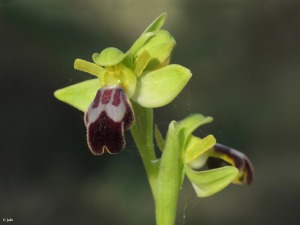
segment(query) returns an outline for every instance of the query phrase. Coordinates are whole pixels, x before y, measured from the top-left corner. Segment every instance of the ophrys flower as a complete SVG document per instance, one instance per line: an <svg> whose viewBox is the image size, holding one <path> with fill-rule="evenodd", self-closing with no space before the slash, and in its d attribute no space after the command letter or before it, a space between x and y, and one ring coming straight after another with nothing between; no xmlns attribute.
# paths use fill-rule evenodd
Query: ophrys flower
<svg viewBox="0 0 300 225"><path fill-rule="evenodd" d="M175 45L175 41L168 31L160 29L164 23L167 14L162 14L149 26L126 53L116 48L110 47L92 55L93 62L89 62L81 59L76 59L74 63L75 69L97 76L97 78L79 83L59 90L55 92L55 96L60 100L69 104L85 112L85 124L87 128L87 133L88 145L93 154L99 155L103 154L105 148L110 153L117 153L124 149L125 143L124 134L124 130L129 129L134 122L134 113L129 99L131 99L143 107L152 108L164 106L172 101L181 91L191 77L191 72L186 68L180 65L173 64L169 65L171 53Z"/></svg>

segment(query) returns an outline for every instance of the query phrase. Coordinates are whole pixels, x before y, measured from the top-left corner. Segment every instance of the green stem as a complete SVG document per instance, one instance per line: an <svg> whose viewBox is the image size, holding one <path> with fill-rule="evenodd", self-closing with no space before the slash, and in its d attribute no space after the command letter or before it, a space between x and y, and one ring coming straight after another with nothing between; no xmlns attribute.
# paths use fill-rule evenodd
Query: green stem
<svg viewBox="0 0 300 225"><path fill-rule="evenodd" d="M144 108L137 104L133 102L132 103L135 112L136 118L135 124L132 126L131 131L134 141L138 149L144 165L148 179L154 199L155 199L157 175L158 175L158 166L156 162L157 160L154 148L153 139L153 109Z"/></svg>
<svg viewBox="0 0 300 225"><path fill-rule="evenodd" d="M175 126L175 121L170 124L167 136L166 143L161 159L158 160L155 153L153 141L153 110L151 109L142 107L136 103L132 102L136 117L135 122L131 129L131 133L141 156L146 172L155 202L156 214L156 221L157 225L175 225L177 203L180 187L183 167L181 165L181 161L179 158L179 147L178 135Z"/></svg>

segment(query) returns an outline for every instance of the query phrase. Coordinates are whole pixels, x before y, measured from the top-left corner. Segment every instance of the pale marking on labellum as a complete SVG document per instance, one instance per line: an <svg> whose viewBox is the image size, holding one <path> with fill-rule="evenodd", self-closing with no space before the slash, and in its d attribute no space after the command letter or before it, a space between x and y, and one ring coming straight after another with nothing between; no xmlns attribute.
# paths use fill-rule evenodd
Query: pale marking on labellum
<svg viewBox="0 0 300 225"><path fill-rule="evenodd" d="M121 88L107 87L109 88L102 88L100 91L100 98L97 99L98 102L94 102L94 104L90 104L87 115L87 123L93 123L98 119L99 119L100 114L104 111L106 111L108 117L117 123L122 121L124 117L126 111L126 107L124 101L122 97L125 93L124 92ZM112 89L111 92L109 101L107 104L103 104L102 101L103 98L106 97L105 92L110 90L108 89ZM120 102L118 106L113 105L113 101L115 97L116 94L118 99L119 97ZM98 106L94 108L93 106Z"/></svg>

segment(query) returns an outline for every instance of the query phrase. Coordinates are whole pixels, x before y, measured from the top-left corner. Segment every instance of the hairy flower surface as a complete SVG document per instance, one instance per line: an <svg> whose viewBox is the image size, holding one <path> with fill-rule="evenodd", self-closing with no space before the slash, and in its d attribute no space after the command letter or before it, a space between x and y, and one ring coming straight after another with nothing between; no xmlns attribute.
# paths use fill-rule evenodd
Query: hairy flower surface
<svg viewBox="0 0 300 225"><path fill-rule="evenodd" d="M118 153L124 149L125 143L124 134L124 130L129 129L132 125L134 121L134 116L132 108L130 103L126 95L124 90L119 86L114 86L112 87L104 87L98 90L95 98L85 114L85 124L87 128L88 145L93 154L98 155L102 155L105 149L110 153Z"/></svg>

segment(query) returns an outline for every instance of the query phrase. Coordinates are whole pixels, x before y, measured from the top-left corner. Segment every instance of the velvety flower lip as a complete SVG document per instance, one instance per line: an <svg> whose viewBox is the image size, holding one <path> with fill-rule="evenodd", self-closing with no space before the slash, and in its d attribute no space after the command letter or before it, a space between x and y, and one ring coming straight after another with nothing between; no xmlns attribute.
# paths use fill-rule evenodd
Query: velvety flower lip
<svg viewBox="0 0 300 225"><path fill-rule="evenodd" d="M237 177L233 182L233 183L238 184L251 184L253 180L254 174L254 170L251 162L248 157L244 154L234 149L218 143L216 143L212 149L213 152L207 161L207 164L209 168L217 168L229 165L232 165L236 167L239 171L239 173Z"/></svg>
<svg viewBox="0 0 300 225"><path fill-rule="evenodd" d="M87 129L87 137L88 145L92 153L96 155L102 155L106 149L109 153L114 154L118 153L124 149L125 145L124 130L129 129L133 125L134 121L134 114L130 103L125 92L122 87L117 85L115 86L108 86L100 88L97 92L95 98L89 107L86 113L84 118Z"/></svg>

